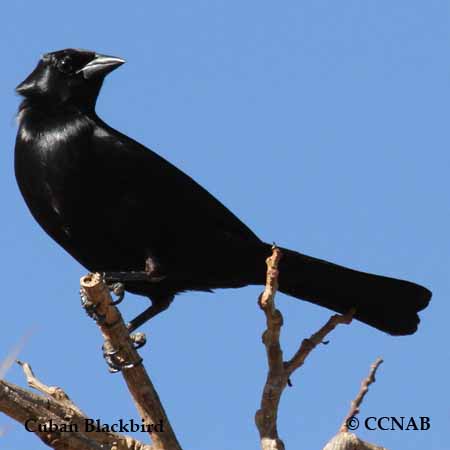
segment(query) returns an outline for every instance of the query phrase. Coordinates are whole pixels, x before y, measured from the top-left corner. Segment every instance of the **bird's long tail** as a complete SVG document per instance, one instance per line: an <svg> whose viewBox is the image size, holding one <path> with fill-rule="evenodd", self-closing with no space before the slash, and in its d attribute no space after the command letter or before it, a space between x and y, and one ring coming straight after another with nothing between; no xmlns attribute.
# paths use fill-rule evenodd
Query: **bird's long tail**
<svg viewBox="0 0 450 450"><path fill-rule="evenodd" d="M346 313L352 308L356 309L355 318L376 328L393 335L405 335L414 333L417 329L419 319L417 312L425 308L428 304L431 297L431 292L422 286L406 281L360 272L322 260L310 257L288 249L281 249L283 253L280 263L279 290L288 295L314 303L340 313Z"/></svg>

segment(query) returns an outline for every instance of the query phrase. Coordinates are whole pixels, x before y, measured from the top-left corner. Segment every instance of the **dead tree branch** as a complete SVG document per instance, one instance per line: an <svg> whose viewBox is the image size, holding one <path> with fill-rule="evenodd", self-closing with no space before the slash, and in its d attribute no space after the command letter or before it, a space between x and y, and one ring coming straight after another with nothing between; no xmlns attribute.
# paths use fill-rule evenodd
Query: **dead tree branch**
<svg viewBox="0 0 450 450"><path fill-rule="evenodd" d="M0 379L0 410L26 427L27 423L35 429L29 430L34 433L47 445L58 450L182 450L179 444L155 389L145 369L120 313L113 303L108 289L99 274L90 274L79 280L86 300L96 312L97 322L105 342L104 347L114 351L114 360L122 369L122 374L145 426L163 424L160 432L149 431L153 444L147 445L130 437L102 430L86 430L86 421L91 420L69 397L60 387L46 385L37 378L28 364L20 362L29 385L45 395L39 395ZM291 359L284 361L280 340L283 318L280 311L276 309L274 300L278 286L278 265L282 255L280 249L274 247L272 256L267 259L267 277L264 291L260 296L258 302L266 317L266 329L262 336L268 360L268 372L259 410L255 413L255 420L259 433L262 450L285 450L284 444L278 435L277 418L280 400L293 372L303 365L309 355L338 324L351 324L354 309L343 315L334 314L321 329L303 341ZM364 379L338 434L327 443L323 450L386 450L381 447L363 441L349 431L349 422L357 414L370 385L374 382L377 369L383 361L379 357L372 365L368 376ZM1 369L4 373L8 365L4 364Z"/></svg>
<svg viewBox="0 0 450 450"><path fill-rule="evenodd" d="M267 268L266 286L258 301L260 308L265 312L267 329L263 333L262 339L266 349L269 369L261 401L260 409L256 412L255 420L260 436L262 450L284 450L284 444L279 437L277 429L277 417L280 398L286 386L290 383L289 378L292 373L303 364L307 356L317 345L323 341L324 337L338 325L342 323L346 324L350 323L354 312L352 311L344 315L335 315L328 321L326 325L308 339L304 339L295 355L288 361L284 363L280 340L280 335L283 319L280 311L275 308L274 298L278 287L278 264L282 256L281 250L274 246L272 256L266 260Z"/></svg>
<svg viewBox="0 0 450 450"><path fill-rule="evenodd" d="M125 368L121 371L137 409L141 417L146 425L162 424L163 432L150 433L155 450L182 450L156 391L130 338L128 330L118 310L112 303L112 299L108 289L99 274L90 274L81 278L80 283L88 301L94 306L96 312L105 319L98 324L102 333L106 346L118 352L116 358L127 364L131 363L133 367Z"/></svg>
<svg viewBox="0 0 450 450"><path fill-rule="evenodd" d="M347 432L340 432L329 441L323 449L324 450L388 450L383 447L378 446L364 441L359 438L354 434Z"/></svg>
<svg viewBox="0 0 450 450"><path fill-rule="evenodd" d="M316 346L323 342L324 338L339 324L350 324L355 310L350 310L347 314L341 315L337 314L332 316L322 328L307 339L302 341L297 351L291 359L285 362L283 358L283 353L280 343L280 336L283 319L280 311L276 309L274 300L278 285L278 265L282 255L280 248L274 247L272 255L266 260L267 268L267 275L265 288L259 299L258 304L265 314L267 327L262 336L262 340L265 345L269 369L262 396L260 408L256 413L255 420L259 433L262 450L285 450L285 445L278 435L277 424L277 418L280 399L285 387L290 384L290 377L294 371L303 365L307 357ZM351 433L341 433L327 444L326 450L381 450L381 448L364 442ZM365 390L352 404L351 414L355 414L367 390L368 385L373 381L374 372L380 363L378 362L370 376L363 385ZM360 446L355 446L356 442Z"/></svg>
<svg viewBox="0 0 450 450"><path fill-rule="evenodd" d="M324 448L323 450L386 450L386 449L364 441L348 431L351 424L355 417L360 411L360 407L364 398L368 391L370 385L375 382L375 375L378 368L383 361L379 356L371 366L368 376L362 381L360 389L355 399L351 403L351 407L340 428L339 433L330 440Z"/></svg>
<svg viewBox="0 0 450 450"><path fill-rule="evenodd" d="M378 367L382 364L383 360L381 357L378 357L375 362L371 366L370 371L367 377L362 381L360 390L357 395L355 399L351 402L351 406L349 411L341 426L340 431L343 432L348 432L348 425L350 420L360 412L360 406L363 400L369 389L369 386L376 381L375 376Z"/></svg>
<svg viewBox="0 0 450 450"><path fill-rule="evenodd" d="M46 385L37 378L28 364L21 363L29 385L46 395L38 395L5 381L0 381L0 411L24 425L29 424L35 434L47 445L58 450L181 450L176 438L155 390L143 366L125 325L116 307L111 304L112 300L108 290L99 275L90 275L82 278L81 285L88 301L93 305L98 315L106 319L99 324L107 345L117 351L116 359L127 363L122 373L145 425L153 441L153 445L147 445L130 437L106 431L90 430L87 426L88 421L93 422L75 405L61 388ZM160 424L158 433L150 426Z"/></svg>
<svg viewBox="0 0 450 450"><path fill-rule="evenodd" d="M20 363L26 375L29 385L44 393L43 397L4 380L0 381L0 411L22 424L27 431L32 432L45 444L57 450L103 450L107 449L122 450L155 450L154 446L144 444L131 437L104 431L86 431L86 421L90 419L75 405L61 388L47 386L35 377L29 365L25 363Z"/></svg>

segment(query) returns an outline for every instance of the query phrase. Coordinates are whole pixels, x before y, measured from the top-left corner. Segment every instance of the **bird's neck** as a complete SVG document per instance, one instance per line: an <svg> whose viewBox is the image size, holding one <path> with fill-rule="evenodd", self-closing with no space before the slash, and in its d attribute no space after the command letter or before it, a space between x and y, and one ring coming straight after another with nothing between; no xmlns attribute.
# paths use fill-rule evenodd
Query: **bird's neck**
<svg viewBox="0 0 450 450"><path fill-rule="evenodd" d="M46 140L50 134L52 139L56 136L60 136L68 134L77 136L91 132L93 121L90 115L82 112L74 107L50 105L39 102L31 101L27 99L23 101L19 108L18 119L19 126L18 137L24 141L34 141L37 139Z"/></svg>
<svg viewBox="0 0 450 450"><path fill-rule="evenodd" d="M95 108L95 104L85 103L80 105L75 102L57 102L41 97L30 97L23 100L19 107L18 114L19 124L21 118L25 115L31 114L35 117L45 117L47 121L56 118L60 119L69 118L82 115L90 117L96 117Z"/></svg>
<svg viewBox="0 0 450 450"><path fill-rule="evenodd" d="M76 119L78 120L82 118L96 117L95 110L90 108L84 110L73 104L49 102L39 98L27 98L22 101L19 107L17 116L20 127L31 122L37 126L41 123L49 124L54 123L62 124Z"/></svg>

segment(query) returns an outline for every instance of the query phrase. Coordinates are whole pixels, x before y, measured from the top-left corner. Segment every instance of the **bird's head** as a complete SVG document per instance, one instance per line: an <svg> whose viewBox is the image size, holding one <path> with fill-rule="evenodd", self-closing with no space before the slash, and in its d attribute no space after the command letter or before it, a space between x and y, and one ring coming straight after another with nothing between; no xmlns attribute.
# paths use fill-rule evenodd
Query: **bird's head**
<svg viewBox="0 0 450 450"><path fill-rule="evenodd" d="M93 108L103 81L106 75L124 63L124 59L98 54L91 51L75 49L67 49L44 54L33 72L21 83L16 88L16 92L26 98L55 106L61 104L74 104L86 108Z"/></svg>

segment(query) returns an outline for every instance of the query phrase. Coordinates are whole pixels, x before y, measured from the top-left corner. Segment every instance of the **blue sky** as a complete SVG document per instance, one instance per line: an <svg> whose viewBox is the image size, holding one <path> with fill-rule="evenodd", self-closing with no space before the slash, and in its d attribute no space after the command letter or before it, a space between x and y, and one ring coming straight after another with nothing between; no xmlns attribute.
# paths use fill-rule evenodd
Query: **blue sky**
<svg viewBox="0 0 450 450"><path fill-rule="evenodd" d="M438 0L359 1L289 0L279 3L259 1L119 2L28 2L19 0L2 4L0 49L2 54L0 120L0 160L3 221L0 236L2 275L1 355L6 356L24 334L32 333L19 357L29 362L45 383L62 386L83 410L106 423L137 416L120 375L109 375L102 359L100 334L78 305L78 280L86 271L45 235L32 219L19 194L13 175L13 149L16 130L15 115L19 101L13 89L33 68L42 53L67 47L82 47L125 58L128 62L107 79L98 103L98 114L109 124L145 144L187 172L220 199L265 240L358 269L407 279L426 285L435 293L430 307L422 313L421 329L412 337L394 338L357 323L337 329L330 337L330 344L317 349L292 379L294 387L285 391L280 408L279 429L287 448L320 448L337 430L372 361L380 354L385 360L362 408L361 416L430 416L430 431L358 431L360 437L388 448L441 449L448 436L448 339L450 246L449 181L449 87L450 5ZM259 445L253 417L258 406L266 369L265 354L260 338L265 321L256 304L259 287L210 293L189 293L179 296L170 309L144 328L150 341L141 353L180 440L185 449L207 450L256 449ZM329 311L279 295L278 304L286 320L282 338L286 357L294 352L302 338L317 330L329 317ZM15 423L0 415L0 427L8 427L0 443L7 450L46 448ZM120 309L128 320L147 306L145 299L130 296ZM24 386L21 370L13 366L6 379Z"/></svg>

